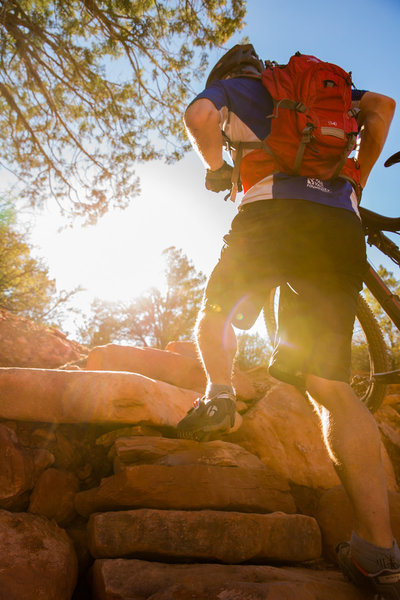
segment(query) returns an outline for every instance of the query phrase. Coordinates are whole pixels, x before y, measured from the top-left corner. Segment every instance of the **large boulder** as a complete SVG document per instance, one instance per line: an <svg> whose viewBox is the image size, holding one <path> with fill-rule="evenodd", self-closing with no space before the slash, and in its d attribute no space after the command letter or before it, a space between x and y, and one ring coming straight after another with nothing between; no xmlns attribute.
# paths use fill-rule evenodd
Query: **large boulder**
<svg viewBox="0 0 400 600"><path fill-rule="evenodd" d="M143 600L286 600L365 600L365 595L345 580L340 573L330 570L316 570L297 568L279 568L261 565L221 565L213 564L176 565L130 559L100 559L95 561L93 572L93 600L130 600L134 598Z"/></svg>
<svg viewBox="0 0 400 600"><path fill-rule="evenodd" d="M10 513L0 509L0 600L70 600L77 581L77 563L76 556L72 543L67 534L54 523L38 516L24 513Z"/></svg>
<svg viewBox="0 0 400 600"><path fill-rule="evenodd" d="M0 418L33 421L65 423L142 423L173 428L192 405L197 396L195 392L180 388L133 373L102 372L9 368L0 368Z"/></svg>
<svg viewBox="0 0 400 600"><path fill-rule="evenodd" d="M301 393L292 386L285 384L277 384L262 399L247 412L243 419L242 427L236 432L226 438L239 444L260 458L262 462L289 480L299 485L314 488L329 488L338 484L339 480L324 447L322 440L319 420L313 409Z"/></svg>
<svg viewBox="0 0 400 600"><path fill-rule="evenodd" d="M200 359L196 356L152 348L145 348L114 344L109 344L102 346L98 346L91 350L87 358L86 369L91 370L127 371L141 374L154 379L166 382L178 387L194 390L202 394L206 386L206 377ZM236 368L234 371L233 382L238 397L244 400L254 400L258 395L256 388L243 372Z"/></svg>
<svg viewBox="0 0 400 600"><path fill-rule="evenodd" d="M93 515L89 522L89 543L92 555L97 558L112 557L146 556L161 560L187 560L229 563L233 564L247 561L268 562L272 561L295 562L307 561L319 558L321 553L321 539L319 527L313 518L301 515L288 515L283 513L261 514L248 514L236 512L216 511L183 511L138 509L140 510L101 513Z"/></svg>

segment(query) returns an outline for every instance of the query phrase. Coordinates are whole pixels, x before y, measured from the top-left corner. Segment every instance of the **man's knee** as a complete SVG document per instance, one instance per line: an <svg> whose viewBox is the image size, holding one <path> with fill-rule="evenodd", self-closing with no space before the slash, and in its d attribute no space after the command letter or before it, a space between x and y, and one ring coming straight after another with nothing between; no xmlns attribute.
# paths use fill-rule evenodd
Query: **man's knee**
<svg viewBox="0 0 400 600"><path fill-rule="evenodd" d="M262 305L254 303L254 300L248 297L244 297L228 310L227 308L222 306L217 303L212 303L208 301L205 304L201 309L197 321L197 327L204 322L225 322L232 325L236 328L243 330L248 330L253 326L260 313Z"/></svg>
<svg viewBox="0 0 400 600"><path fill-rule="evenodd" d="M199 312L196 322L195 329L195 333L196 337L200 336L204 333L214 330L216 331L220 329L229 325L229 315L225 314L220 310L216 310L206 306L203 306Z"/></svg>
<svg viewBox="0 0 400 600"><path fill-rule="evenodd" d="M309 373L305 378L306 386L307 391L314 401L328 409L330 412L338 410L346 410L346 408L355 404L361 404L360 400L357 397L349 384L343 381L326 379Z"/></svg>

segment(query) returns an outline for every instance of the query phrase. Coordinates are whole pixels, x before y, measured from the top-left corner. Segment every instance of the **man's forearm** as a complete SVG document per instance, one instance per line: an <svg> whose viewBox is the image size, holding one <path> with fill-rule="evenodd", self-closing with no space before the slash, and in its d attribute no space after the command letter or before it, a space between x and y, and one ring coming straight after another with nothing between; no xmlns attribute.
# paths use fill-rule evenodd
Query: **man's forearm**
<svg viewBox="0 0 400 600"><path fill-rule="evenodd" d="M360 164L361 175L360 179L362 187L365 187L369 175L382 150L388 134L390 125L394 114L395 106L395 101L389 97L370 92L366 92L360 102L360 111L358 120L361 127L359 139L359 148L357 154L357 158Z"/></svg>

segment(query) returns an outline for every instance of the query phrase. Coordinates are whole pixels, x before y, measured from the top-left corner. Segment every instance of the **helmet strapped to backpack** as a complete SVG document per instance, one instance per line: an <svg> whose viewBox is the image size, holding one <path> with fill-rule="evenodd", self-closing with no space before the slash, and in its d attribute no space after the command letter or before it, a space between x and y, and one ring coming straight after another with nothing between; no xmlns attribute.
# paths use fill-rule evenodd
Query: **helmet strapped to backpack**
<svg viewBox="0 0 400 600"><path fill-rule="evenodd" d="M258 56L252 44L237 44L221 57L209 74L206 84L207 88L214 80L222 79L228 75L234 77L246 75L246 67L252 67L249 70L248 75L254 75L254 68L260 75L264 70L264 63Z"/></svg>

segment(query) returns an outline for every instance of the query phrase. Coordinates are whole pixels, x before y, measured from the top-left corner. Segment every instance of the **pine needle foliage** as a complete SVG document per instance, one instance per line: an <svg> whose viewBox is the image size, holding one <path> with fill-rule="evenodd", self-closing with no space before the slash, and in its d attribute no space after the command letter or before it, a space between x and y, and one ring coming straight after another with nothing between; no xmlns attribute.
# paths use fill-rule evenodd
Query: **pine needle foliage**
<svg viewBox="0 0 400 600"><path fill-rule="evenodd" d="M182 112L191 92L191 82L204 75L207 51L216 46L221 46L242 26L245 13L245 0L134 0L1 0L0 5L0 164L13 173L22 184L20 193L33 207L41 206L51 194L66 214L84 217L87 222L94 222L111 207L124 208L141 189L134 169L137 162L155 159L177 160L188 147L182 125Z"/></svg>

